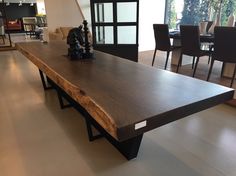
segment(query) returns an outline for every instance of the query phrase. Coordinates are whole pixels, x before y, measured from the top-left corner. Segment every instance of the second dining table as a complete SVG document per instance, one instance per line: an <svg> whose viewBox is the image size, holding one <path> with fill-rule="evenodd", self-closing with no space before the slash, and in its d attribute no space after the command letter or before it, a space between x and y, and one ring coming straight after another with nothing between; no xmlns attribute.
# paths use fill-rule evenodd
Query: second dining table
<svg viewBox="0 0 236 176"><path fill-rule="evenodd" d="M232 77L234 69L234 64L228 63L224 63L223 69L222 72L222 76L230 78ZM170 31L169 34L170 38L173 39L173 45L177 46L181 46L181 38L180 31ZM214 44L214 34L210 34L209 33L205 34L200 34L199 38L201 43L207 43ZM177 49L172 52L171 63L173 65L178 65L178 61L180 57L181 49L180 47L179 49ZM189 63L190 65L191 59L188 60L190 61ZM189 56L184 56L187 57L191 57Z"/></svg>

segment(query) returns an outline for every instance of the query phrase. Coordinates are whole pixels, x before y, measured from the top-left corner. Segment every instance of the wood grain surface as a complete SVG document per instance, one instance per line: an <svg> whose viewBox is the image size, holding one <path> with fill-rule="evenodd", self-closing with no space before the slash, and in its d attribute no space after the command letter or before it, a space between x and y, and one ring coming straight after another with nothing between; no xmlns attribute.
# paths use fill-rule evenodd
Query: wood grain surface
<svg viewBox="0 0 236 176"><path fill-rule="evenodd" d="M72 61L65 56L67 53L67 45L63 42L50 42L46 44L38 42L30 43L19 43L15 46L22 53L57 84L62 88L75 100L86 109L91 116L111 135L119 141L123 141L158 127L200 111L211 107L229 100L233 97L234 90L222 86L185 76L154 68L130 61L114 56L97 51L94 51L94 59L83 61ZM146 124L143 128L135 129L135 125L140 122L145 122Z"/></svg>

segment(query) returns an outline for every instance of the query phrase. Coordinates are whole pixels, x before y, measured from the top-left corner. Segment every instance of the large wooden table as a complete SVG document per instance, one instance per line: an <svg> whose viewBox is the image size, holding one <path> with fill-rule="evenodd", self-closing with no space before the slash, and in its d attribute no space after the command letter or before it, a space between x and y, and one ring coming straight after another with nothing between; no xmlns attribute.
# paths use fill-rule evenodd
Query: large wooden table
<svg viewBox="0 0 236 176"><path fill-rule="evenodd" d="M83 61L72 61L65 56L67 53L67 45L63 42L50 42L46 44L38 42L30 43L17 43L16 48L31 61L61 90L88 113L91 119L91 123L100 129L104 130L107 138L117 149L129 159L136 158L143 134L146 132L192 114L211 107L229 100L233 97L234 90L229 88L166 71L158 69L97 51L94 51L94 59Z"/></svg>

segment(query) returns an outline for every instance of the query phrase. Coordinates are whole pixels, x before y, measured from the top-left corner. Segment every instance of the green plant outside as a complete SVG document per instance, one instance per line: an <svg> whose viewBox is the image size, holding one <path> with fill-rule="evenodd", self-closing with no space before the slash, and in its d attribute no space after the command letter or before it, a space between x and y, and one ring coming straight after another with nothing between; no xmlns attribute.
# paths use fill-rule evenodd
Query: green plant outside
<svg viewBox="0 0 236 176"><path fill-rule="evenodd" d="M184 0L184 5L182 13L182 18L181 18L179 23L182 24L191 24L195 25L199 24L200 21L212 21L216 19L216 14L218 14L220 10L220 7L221 7L221 25L226 25L227 23L228 17L232 14L236 15L236 0L190 0ZM177 4L179 0L168 0L167 7L167 22L169 25L170 29L176 28L177 23L177 14L175 10L175 5L177 1ZM222 1L222 5L220 6L220 5L221 1Z"/></svg>

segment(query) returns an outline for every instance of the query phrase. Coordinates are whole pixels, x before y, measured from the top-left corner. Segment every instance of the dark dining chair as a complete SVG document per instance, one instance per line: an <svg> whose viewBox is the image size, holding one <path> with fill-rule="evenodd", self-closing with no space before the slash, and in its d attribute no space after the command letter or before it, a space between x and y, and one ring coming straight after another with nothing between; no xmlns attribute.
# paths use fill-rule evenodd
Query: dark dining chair
<svg viewBox="0 0 236 176"><path fill-rule="evenodd" d="M185 25L181 25L180 27L181 43L181 52L177 68L176 72L180 71L179 70L179 68L182 62L183 55L193 56L193 61L192 68L193 66L194 66L194 69L193 74L192 76L194 77L198 65L199 59L200 57L204 56L208 56L210 55L210 51L208 50L202 50L201 47L200 39L199 28L198 26ZM195 67L194 64L194 62L195 58L197 58L195 65Z"/></svg>
<svg viewBox="0 0 236 176"><path fill-rule="evenodd" d="M214 32L214 50L212 54L212 57L207 79L208 82L212 71L212 68L215 60L223 62L223 64L226 63L231 63L235 64L233 75L231 81L230 87L232 87L235 78L236 70L236 51L235 47L236 35L236 28L234 27L215 27Z"/></svg>
<svg viewBox="0 0 236 176"><path fill-rule="evenodd" d="M212 51L214 47L214 44L212 43L207 43L205 42L200 44L203 46L207 46L208 47L210 51ZM209 34L209 30L213 23L213 21L206 21L207 23L206 29L206 33ZM210 62L210 55L208 59L208 65Z"/></svg>
<svg viewBox="0 0 236 176"><path fill-rule="evenodd" d="M154 33L155 41L155 48L152 62L152 66L154 65L156 53L157 50L165 51L167 52L165 66L165 70L167 67L168 61L170 52L174 50L174 49L181 48L178 46L171 46L169 34L169 29L167 24L153 24Z"/></svg>

